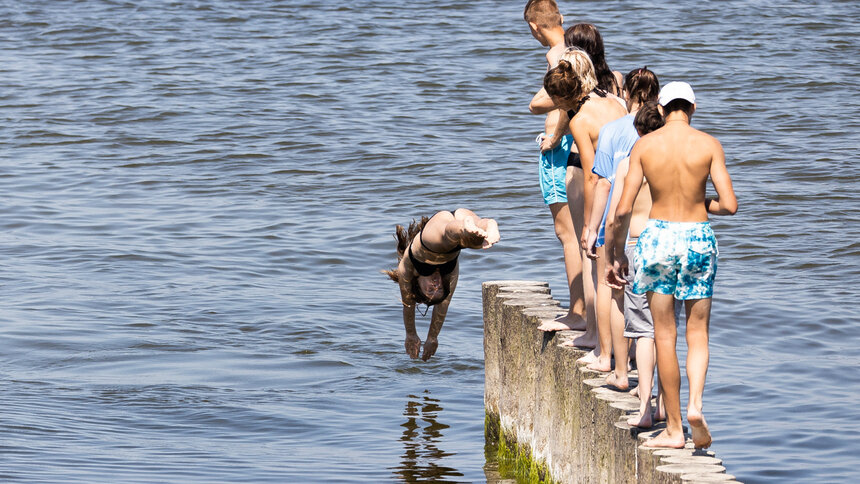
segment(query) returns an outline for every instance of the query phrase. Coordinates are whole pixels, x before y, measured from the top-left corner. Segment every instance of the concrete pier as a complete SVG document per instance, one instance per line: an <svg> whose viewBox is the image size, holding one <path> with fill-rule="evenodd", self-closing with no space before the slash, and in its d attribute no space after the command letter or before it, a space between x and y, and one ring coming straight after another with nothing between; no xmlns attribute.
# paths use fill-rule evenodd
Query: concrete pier
<svg viewBox="0 0 860 484"><path fill-rule="evenodd" d="M738 483L712 451L693 449L689 434L687 448L657 450L641 447L641 442L662 430L664 423L645 431L627 425L626 418L638 410L639 400L625 392L614 390L604 384L605 373L589 370L575 362L585 351L561 345L582 333L571 331L545 333L537 329L542 320L554 318L567 313L552 297L547 283L538 281L492 281L483 283L486 433L488 441L499 443L500 450L515 455L517 471L529 482L590 483ZM635 384L636 371L630 374Z"/></svg>

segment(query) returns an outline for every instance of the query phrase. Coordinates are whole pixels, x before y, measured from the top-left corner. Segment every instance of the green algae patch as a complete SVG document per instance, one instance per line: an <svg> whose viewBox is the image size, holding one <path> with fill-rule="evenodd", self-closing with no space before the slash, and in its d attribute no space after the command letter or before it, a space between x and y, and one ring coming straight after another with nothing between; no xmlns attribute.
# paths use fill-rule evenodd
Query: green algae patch
<svg viewBox="0 0 860 484"><path fill-rule="evenodd" d="M486 412L485 419L485 439L490 453L494 451L498 464L498 471L503 477L516 479L519 484L557 484L550 476L548 468L544 462L534 459L529 446L518 444L514 438L506 433L500 424L499 417Z"/></svg>

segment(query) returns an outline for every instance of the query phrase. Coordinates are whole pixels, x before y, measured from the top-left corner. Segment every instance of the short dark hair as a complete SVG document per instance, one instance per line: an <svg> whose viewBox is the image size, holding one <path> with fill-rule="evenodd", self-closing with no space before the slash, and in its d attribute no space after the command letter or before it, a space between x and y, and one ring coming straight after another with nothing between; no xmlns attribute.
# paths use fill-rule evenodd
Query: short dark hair
<svg viewBox="0 0 860 484"><path fill-rule="evenodd" d="M650 101L642 105L635 116L634 121L634 126L639 134L643 136L660 128L665 124L664 118L660 115L656 102Z"/></svg>
<svg viewBox="0 0 860 484"><path fill-rule="evenodd" d="M559 11L558 6L555 0L529 0L524 9L524 20L538 25L539 27L548 29L554 27L562 25L562 17Z"/></svg>
<svg viewBox="0 0 860 484"><path fill-rule="evenodd" d="M690 117L693 113L693 104L688 101L684 99L675 99L667 103L664 107L664 116L668 116L671 112L680 110L684 112Z"/></svg>

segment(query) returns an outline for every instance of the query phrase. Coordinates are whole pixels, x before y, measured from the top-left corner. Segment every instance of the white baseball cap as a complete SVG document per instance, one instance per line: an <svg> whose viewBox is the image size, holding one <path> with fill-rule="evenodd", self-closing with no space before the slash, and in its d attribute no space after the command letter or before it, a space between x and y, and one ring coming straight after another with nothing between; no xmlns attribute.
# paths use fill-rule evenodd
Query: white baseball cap
<svg viewBox="0 0 860 484"><path fill-rule="evenodd" d="M687 82L674 81L665 85L660 91L658 101L660 105L665 106L670 102L676 99L683 99L693 104L695 103L695 96L691 86Z"/></svg>

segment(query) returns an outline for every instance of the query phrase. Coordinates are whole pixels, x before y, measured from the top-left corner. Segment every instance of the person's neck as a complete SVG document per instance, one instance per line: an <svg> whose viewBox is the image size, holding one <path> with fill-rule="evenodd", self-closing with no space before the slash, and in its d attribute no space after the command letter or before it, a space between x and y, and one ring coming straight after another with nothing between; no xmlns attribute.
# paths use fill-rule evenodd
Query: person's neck
<svg viewBox="0 0 860 484"><path fill-rule="evenodd" d="M639 102L633 101L628 101L627 107L628 109L628 113L630 114L634 114L639 110L641 106Z"/></svg>
<svg viewBox="0 0 860 484"><path fill-rule="evenodd" d="M682 111L678 110L679 111L674 111L668 115L665 119L665 123L678 122L682 121L689 126L690 122L690 119L688 115Z"/></svg>
<svg viewBox="0 0 860 484"><path fill-rule="evenodd" d="M560 27L556 27L551 29L548 29L543 32L544 38L547 42L550 49L555 47L560 44L564 44L564 29Z"/></svg>

